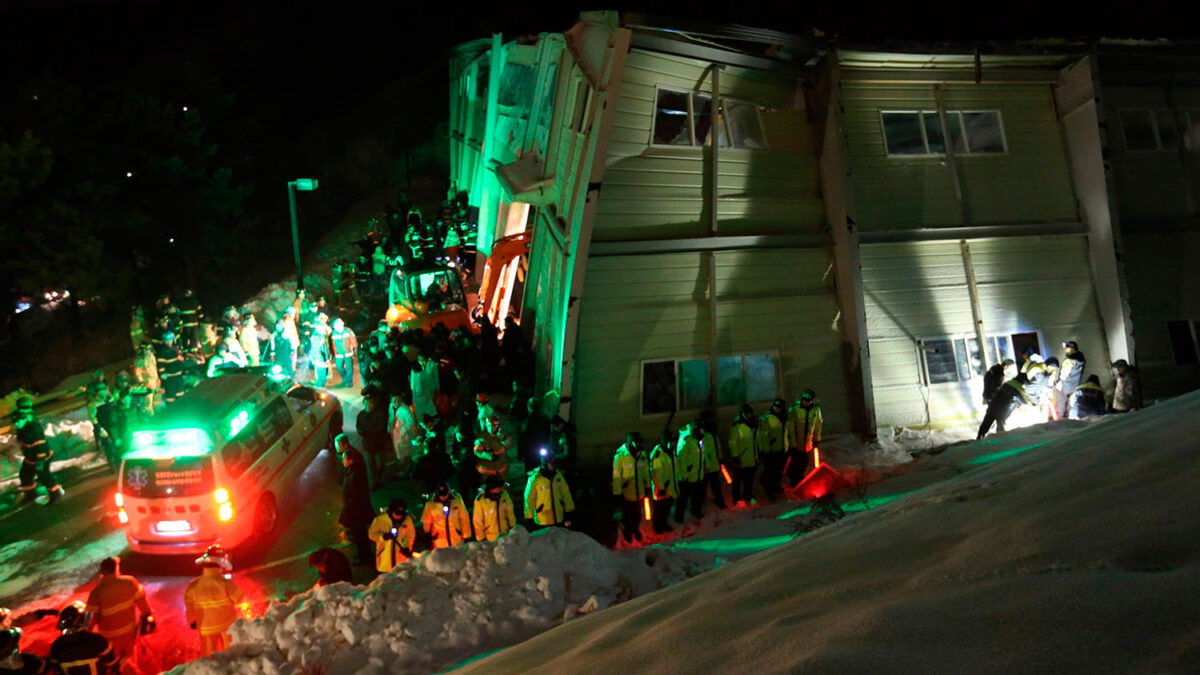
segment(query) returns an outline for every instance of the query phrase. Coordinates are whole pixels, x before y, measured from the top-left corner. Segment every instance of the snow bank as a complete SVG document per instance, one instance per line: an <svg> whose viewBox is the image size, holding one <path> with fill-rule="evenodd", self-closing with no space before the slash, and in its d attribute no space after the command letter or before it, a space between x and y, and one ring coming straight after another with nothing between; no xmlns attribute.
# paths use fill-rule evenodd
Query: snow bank
<svg viewBox="0 0 1200 675"><path fill-rule="evenodd" d="M875 487L897 483L907 495L685 583L555 628L524 643L464 666L463 672L777 672L998 673L1197 672L1200 656L1195 610L1200 604L1200 464L1195 456L1200 430L1200 392L1137 412L1099 420L1034 427L951 447L936 456L922 457L912 471Z"/></svg>
<svg viewBox="0 0 1200 675"><path fill-rule="evenodd" d="M439 550L377 579L364 589L341 583L296 596L286 603L273 603L259 620L239 621L232 629L234 647L216 656L182 665L173 672L195 675L234 673L354 673L429 672L449 667L472 655L517 643L566 620L673 584L713 568L713 557L700 553L649 548L636 551L610 551L583 534L555 528L531 535L520 527L496 542L473 543L458 549Z"/></svg>
<svg viewBox="0 0 1200 675"><path fill-rule="evenodd" d="M93 426L90 421L74 421L68 417L46 422L45 431L49 445L55 454L55 458L51 463L51 470L56 472L72 466L99 466L105 462L103 456L96 450ZM18 484L18 475L22 454L14 434L0 434L0 456L5 464L0 465L0 473L4 478L0 482L0 489L9 489Z"/></svg>
<svg viewBox="0 0 1200 675"><path fill-rule="evenodd" d="M242 305L242 311L249 311L255 314L259 327L273 328L275 321L282 318L286 307L291 306L296 298L296 285L294 281L270 283Z"/></svg>

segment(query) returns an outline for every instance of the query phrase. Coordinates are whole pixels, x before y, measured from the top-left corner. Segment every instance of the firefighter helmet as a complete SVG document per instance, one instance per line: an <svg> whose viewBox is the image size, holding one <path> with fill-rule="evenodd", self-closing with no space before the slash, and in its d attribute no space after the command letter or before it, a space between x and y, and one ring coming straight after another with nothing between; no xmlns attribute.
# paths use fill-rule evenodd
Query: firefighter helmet
<svg viewBox="0 0 1200 675"><path fill-rule="evenodd" d="M229 556L221 544L213 544L206 550L205 554L195 560L196 564L202 567L218 567L227 572L232 571L232 564Z"/></svg>
<svg viewBox="0 0 1200 675"><path fill-rule="evenodd" d="M19 653L19 647L22 631L18 628L9 628L0 631L0 659L15 654Z"/></svg>
<svg viewBox="0 0 1200 675"><path fill-rule="evenodd" d="M59 613L59 618L57 624L58 630L65 634L72 633L86 628L90 622L90 618L85 605L82 601L74 601L62 609Z"/></svg>
<svg viewBox="0 0 1200 675"><path fill-rule="evenodd" d="M28 396L20 396L15 403L15 410L23 412L32 412L34 408L32 398Z"/></svg>

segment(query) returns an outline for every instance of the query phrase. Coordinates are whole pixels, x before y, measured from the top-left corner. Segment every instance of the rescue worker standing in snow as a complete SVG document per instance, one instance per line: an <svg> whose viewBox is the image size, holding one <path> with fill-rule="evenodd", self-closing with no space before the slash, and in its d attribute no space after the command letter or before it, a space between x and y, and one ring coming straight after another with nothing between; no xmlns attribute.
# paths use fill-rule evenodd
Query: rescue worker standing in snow
<svg viewBox="0 0 1200 675"><path fill-rule="evenodd" d="M353 386L354 356L357 350L358 345L356 336L352 329L347 327L343 319L339 317L334 319L331 332L332 352L336 369L340 377L339 387L346 388Z"/></svg>
<svg viewBox="0 0 1200 675"><path fill-rule="evenodd" d="M347 437L342 433L335 438L335 446L339 459L345 468L343 480L343 507L338 519L339 525L346 529L357 553L356 565L369 565L372 557L372 548L368 532L375 515L370 499L370 488L366 461L358 450L352 447Z"/></svg>
<svg viewBox="0 0 1200 675"><path fill-rule="evenodd" d="M1074 341L1062 342L1064 351L1064 357L1061 363L1056 390L1057 419L1065 419L1074 410L1074 396L1076 391L1081 385L1086 364L1086 360L1083 353L1078 348L1078 344Z"/></svg>
<svg viewBox="0 0 1200 675"><path fill-rule="evenodd" d="M98 633L108 640L119 659L128 659L133 656L135 643L139 635L151 632L156 624L142 586L134 577L120 574L118 557L109 557L100 562L100 582L90 593L87 600L86 609L94 619Z"/></svg>
<svg viewBox="0 0 1200 675"><path fill-rule="evenodd" d="M516 524L515 509L511 499L504 487L504 481L498 476L493 475L488 477L476 496L473 508L472 518L476 541L494 541L499 537L509 532Z"/></svg>
<svg viewBox="0 0 1200 675"><path fill-rule="evenodd" d="M181 348L186 352L194 352L200 350L200 334L199 327L202 308L192 289L188 288L184 290L183 294L177 303L180 325L180 332Z"/></svg>
<svg viewBox="0 0 1200 675"><path fill-rule="evenodd" d="M65 675L116 675L120 672L122 657L115 652L110 641L100 634L88 630L91 617L82 602L76 601L62 609L59 613L57 627L61 634L52 644L48 656L48 660L53 672Z"/></svg>
<svg viewBox="0 0 1200 675"><path fill-rule="evenodd" d="M157 368L164 388L164 404L171 404L182 395L184 386L183 377L183 365L184 357L181 350L176 344L176 335L172 330L168 330L162 334L162 342L155 354Z"/></svg>
<svg viewBox="0 0 1200 675"><path fill-rule="evenodd" d="M563 473L558 470L555 453L547 449L542 451L540 466L537 470L529 474L525 491L525 517L531 520L539 527L570 525L570 514L575 508L570 489Z"/></svg>
<svg viewBox="0 0 1200 675"><path fill-rule="evenodd" d="M154 410L156 393L160 387L156 358L153 352L151 345L147 343L140 346L134 360L133 367L133 386L134 406L138 413L140 419L144 419L153 414Z"/></svg>
<svg viewBox="0 0 1200 675"><path fill-rule="evenodd" d="M1072 402L1072 418L1077 419L1103 415L1106 409L1106 396L1100 385L1098 376L1093 374L1088 377L1086 381L1077 388Z"/></svg>
<svg viewBox="0 0 1200 675"><path fill-rule="evenodd" d="M13 416L16 437L23 453L23 459L19 473L20 487L23 504L37 500L37 489L39 482L48 489L48 503L54 503L65 497L65 491L50 470L50 464L53 454L46 437L42 423L37 419L32 400L29 396L22 396L17 399Z"/></svg>
<svg viewBox="0 0 1200 675"><path fill-rule="evenodd" d="M257 320L251 312L247 312L243 315L237 338L250 367L256 367L260 365L260 348L257 330Z"/></svg>
<svg viewBox="0 0 1200 675"><path fill-rule="evenodd" d="M784 427L787 417L787 408L784 400L777 398L772 404L770 410L759 419L755 435L755 450L763 466L760 481L768 499L775 500L781 489L781 478L785 460Z"/></svg>
<svg viewBox="0 0 1200 675"><path fill-rule="evenodd" d="M288 333L286 321L281 319L276 322L275 329L269 339L268 344L271 362L280 367L283 373L290 379L294 379L294 352L292 343Z"/></svg>
<svg viewBox="0 0 1200 675"><path fill-rule="evenodd" d="M424 532L430 537L434 549L454 547L472 538L472 526L467 509L461 497L450 489L444 481L435 486L434 492L425 504L421 519Z"/></svg>
<svg viewBox="0 0 1200 675"><path fill-rule="evenodd" d="M144 309L140 306L134 306L131 311L130 328L130 334L131 342L136 355L141 345L150 343L149 337L146 333L147 326L147 322L144 315Z"/></svg>
<svg viewBox="0 0 1200 675"><path fill-rule="evenodd" d="M652 472L641 434L635 431L626 433L626 442L618 448L614 456L612 478L612 494L621 500L621 527L625 541L631 543L635 538L641 542L640 523L642 515L641 500L650 497L652 488Z"/></svg>
<svg viewBox="0 0 1200 675"><path fill-rule="evenodd" d="M668 519L674 500L678 495L675 477L675 462L671 447L671 438L668 432L664 430L663 436L650 454L649 461L651 473L653 502L651 520L654 531L658 534L664 534L671 531Z"/></svg>
<svg viewBox="0 0 1200 675"><path fill-rule="evenodd" d="M801 394L800 399L789 410L787 423L785 429L785 442L789 451L788 479L792 486L798 484L807 473L812 454L819 446L822 436L823 419L821 409L812 389L805 389Z"/></svg>
<svg viewBox="0 0 1200 675"><path fill-rule="evenodd" d="M1022 404L1032 404L1032 399L1026 392L1025 386L1030 382L1028 376L1023 372L1018 374L1015 378L1006 383L993 395L977 434L977 440L983 438L989 431L994 421L997 426L998 432L1003 433L1005 429L1005 423L1014 410Z"/></svg>
<svg viewBox="0 0 1200 675"><path fill-rule="evenodd" d="M750 404L743 404L730 429L728 447L729 461L732 471L732 499L734 503L748 504L752 499L753 481L757 465L755 450L755 427L757 422Z"/></svg>
<svg viewBox="0 0 1200 675"><path fill-rule="evenodd" d="M239 605L243 603L243 592L231 578L232 565L226 551L219 545L212 545L195 563L201 567L201 575L190 582L184 594L186 619L191 627L200 633L201 656L207 657L228 647L230 643L229 628L239 617Z"/></svg>
<svg viewBox="0 0 1200 675"><path fill-rule="evenodd" d="M395 498L390 503L386 511L381 512L371 524L368 535L375 544L375 556L376 570L380 573L390 572L396 565L411 558L413 554L413 546L415 538L415 526L412 517L407 514L407 501L401 498Z"/></svg>
<svg viewBox="0 0 1200 675"><path fill-rule="evenodd" d="M714 502L718 509L727 509L723 488L724 482L721 469L724 459L721 446L716 437L718 427L715 413L710 409L706 409L701 412L699 429L701 433L699 443L702 459L702 468L704 475L704 481L701 485L701 491L702 495L711 489Z"/></svg>
<svg viewBox="0 0 1200 675"><path fill-rule="evenodd" d="M991 366L985 374L983 378L982 397L984 407L988 404L991 398L1002 385L1016 374L1015 364L1013 360L1009 358L1005 358L1000 362Z"/></svg>
<svg viewBox="0 0 1200 675"><path fill-rule="evenodd" d="M700 445L702 435L699 429L699 420L693 420L681 432L676 446L675 459L675 473L678 497L675 508L674 517L676 523L682 523L685 511L689 508L696 518L701 518L704 493L702 482L703 476L703 463Z"/></svg>

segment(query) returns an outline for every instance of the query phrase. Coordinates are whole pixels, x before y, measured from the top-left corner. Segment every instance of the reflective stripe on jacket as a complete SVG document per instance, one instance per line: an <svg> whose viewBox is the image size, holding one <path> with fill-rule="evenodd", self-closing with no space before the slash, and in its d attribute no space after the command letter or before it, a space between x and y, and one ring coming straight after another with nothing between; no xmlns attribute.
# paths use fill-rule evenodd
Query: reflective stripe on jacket
<svg viewBox="0 0 1200 675"><path fill-rule="evenodd" d="M653 486L653 495L656 500L678 497L678 492L675 477L675 461L670 452L660 445L655 447L650 457L650 462Z"/></svg>
<svg viewBox="0 0 1200 675"><path fill-rule="evenodd" d="M399 525L395 525L389 513L385 512L375 518L368 530L368 537L375 543L376 549L375 557L377 572L389 572L398 564L409 559L409 555L404 553L404 549L411 553L415 536L415 527L411 516L405 515ZM397 531L396 537L392 538L387 537L394 526Z"/></svg>
<svg viewBox="0 0 1200 675"><path fill-rule="evenodd" d="M820 443L823 423L820 405L814 401L813 405L807 408L800 405L794 405L789 411L785 432L787 448L801 448L807 452L811 452L813 447Z"/></svg>
<svg viewBox="0 0 1200 675"><path fill-rule="evenodd" d="M90 593L87 600L87 610L96 617L96 629L99 634L110 639L126 635L138 628L138 609L144 616L151 615L151 610L141 584L132 576L112 574L103 574L99 583Z"/></svg>
<svg viewBox="0 0 1200 675"><path fill-rule="evenodd" d="M696 483L700 481L703 475L699 439L689 433L684 434L680 438L677 444L675 456L676 460L675 472L677 481L689 483Z"/></svg>
<svg viewBox="0 0 1200 675"><path fill-rule="evenodd" d="M421 520L424 531L432 537L434 548L446 548L458 545L464 541L471 538L472 526L468 512L462 499L458 494L452 493L448 514L444 511L442 502L431 498L425 505Z"/></svg>
<svg viewBox="0 0 1200 675"><path fill-rule="evenodd" d="M529 476L525 492L525 516L540 525L553 525L563 523L570 512L574 510L574 504L569 487L562 472L556 470L552 478L546 476L540 468Z"/></svg>
<svg viewBox="0 0 1200 675"><path fill-rule="evenodd" d="M243 600L243 594L240 588L217 567L204 567L200 576L192 580L186 589L184 599L186 611L186 618L189 624L194 623L202 636L224 633L238 618L238 606Z"/></svg>
<svg viewBox="0 0 1200 675"><path fill-rule="evenodd" d="M650 489L651 473L648 458L644 455L635 458L624 443L617 451L613 459L612 492L613 496L619 496L628 501L634 501L646 495Z"/></svg>

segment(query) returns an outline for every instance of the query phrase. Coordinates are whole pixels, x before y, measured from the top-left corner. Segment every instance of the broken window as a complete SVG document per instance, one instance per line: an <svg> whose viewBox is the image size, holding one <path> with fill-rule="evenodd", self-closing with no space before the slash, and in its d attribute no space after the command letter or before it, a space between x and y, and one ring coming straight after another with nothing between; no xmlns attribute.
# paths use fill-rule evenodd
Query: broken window
<svg viewBox="0 0 1200 675"><path fill-rule="evenodd" d="M709 359L705 358L642 362L642 415L649 415L677 410L700 410L710 405ZM718 405L733 406L745 403L770 401L779 395L776 356L768 353L723 356L718 359Z"/></svg>
<svg viewBox="0 0 1200 675"><path fill-rule="evenodd" d="M653 136L654 145L692 145L689 115L688 94L659 89L657 97Z"/></svg>
<svg viewBox="0 0 1200 675"><path fill-rule="evenodd" d="M732 140L732 146L736 148L751 149L766 149L767 147L759 116L757 107L751 104L736 102L723 103L726 121Z"/></svg>
<svg viewBox="0 0 1200 675"><path fill-rule="evenodd" d="M981 111L977 112L945 111L945 133L943 133L941 116L935 111L890 111L881 113L886 151L889 156L944 155L947 151L947 136L955 154L967 155L1005 153L1006 149L1000 113L996 111Z"/></svg>
<svg viewBox="0 0 1200 675"><path fill-rule="evenodd" d="M643 362L642 367L642 415L649 415L661 413L669 413L675 409L676 397L675 361L665 361Z"/></svg>

